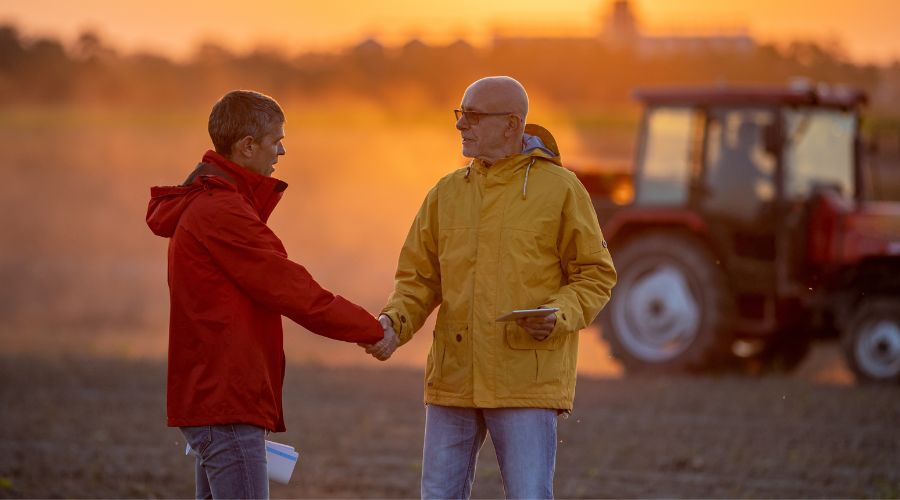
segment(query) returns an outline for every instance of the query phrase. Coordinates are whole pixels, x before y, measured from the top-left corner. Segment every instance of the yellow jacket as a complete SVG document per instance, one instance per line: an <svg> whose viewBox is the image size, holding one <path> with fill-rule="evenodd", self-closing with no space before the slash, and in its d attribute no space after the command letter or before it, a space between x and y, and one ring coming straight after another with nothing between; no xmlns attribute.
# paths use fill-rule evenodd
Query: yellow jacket
<svg viewBox="0 0 900 500"><path fill-rule="evenodd" d="M402 344L410 340L436 306L440 305L432 346L427 360L425 403L463 407L535 407L571 410L573 405L579 330L589 325L608 300L617 276L588 194L573 173L561 167L555 139L542 127L527 125L526 134L538 136L551 153L538 149L508 157L487 168L479 160L442 178L427 195L411 227L400 254L394 289L383 311L392 320ZM547 339L538 342L513 322L495 322L495 318L514 309L532 308L540 306L559 307L555 329Z"/></svg>

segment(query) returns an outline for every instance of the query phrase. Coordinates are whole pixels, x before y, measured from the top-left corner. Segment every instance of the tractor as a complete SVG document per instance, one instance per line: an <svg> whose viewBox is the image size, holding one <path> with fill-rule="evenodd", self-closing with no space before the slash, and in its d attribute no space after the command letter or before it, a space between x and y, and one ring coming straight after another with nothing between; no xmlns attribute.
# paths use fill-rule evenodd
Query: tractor
<svg viewBox="0 0 900 500"><path fill-rule="evenodd" d="M591 196L620 276L609 304L598 318L604 340L628 372L706 371L738 366L790 369L800 364L814 338L839 337L849 366L860 381L900 382L900 202L873 199L874 178L865 166L866 149L859 130L867 95L855 89L819 87L734 87L726 86L642 89L634 93L644 107L630 175L578 174Z"/></svg>

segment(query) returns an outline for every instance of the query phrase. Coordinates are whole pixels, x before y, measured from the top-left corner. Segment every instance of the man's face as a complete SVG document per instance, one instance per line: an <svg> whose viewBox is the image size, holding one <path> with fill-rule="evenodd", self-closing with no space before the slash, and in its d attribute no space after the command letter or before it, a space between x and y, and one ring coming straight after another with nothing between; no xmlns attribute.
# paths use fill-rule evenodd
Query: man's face
<svg viewBox="0 0 900 500"><path fill-rule="evenodd" d="M465 157L482 159L492 163L506 156L505 148L508 141L508 129L510 114L490 115L478 115L478 113L509 113L509 109L499 109L505 106L503 102L476 86L468 88L464 95L461 104L461 108L465 113L457 120L456 127L460 132L462 140L462 153Z"/></svg>
<svg viewBox="0 0 900 500"><path fill-rule="evenodd" d="M272 127L269 132L260 139L258 141L254 140L251 154L244 165L249 170L268 177L272 175L274 171L274 166L278 161L278 157L285 154L285 149L282 143L284 136L284 123Z"/></svg>

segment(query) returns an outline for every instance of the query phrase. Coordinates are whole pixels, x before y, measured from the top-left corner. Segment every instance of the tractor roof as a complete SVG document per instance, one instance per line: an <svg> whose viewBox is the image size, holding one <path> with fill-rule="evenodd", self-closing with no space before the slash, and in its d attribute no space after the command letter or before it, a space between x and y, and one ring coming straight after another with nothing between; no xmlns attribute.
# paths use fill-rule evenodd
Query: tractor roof
<svg viewBox="0 0 900 500"><path fill-rule="evenodd" d="M814 106L847 109L852 109L867 102L867 95L861 90L845 87L829 87L821 85L817 87L805 86L790 87L734 86L700 86L644 88L635 90L634 96L646 105L682 105L686 106L731 105L745 106L752 105L777 105Z"/></svg>

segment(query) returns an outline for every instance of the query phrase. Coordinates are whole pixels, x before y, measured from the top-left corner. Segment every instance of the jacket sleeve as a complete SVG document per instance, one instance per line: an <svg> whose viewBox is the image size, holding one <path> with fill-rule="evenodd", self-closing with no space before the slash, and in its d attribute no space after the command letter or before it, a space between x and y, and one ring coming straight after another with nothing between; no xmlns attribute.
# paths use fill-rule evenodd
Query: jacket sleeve
<svg viewBox="0 0 900 500"><path fill-rule="evenodd" d="M382 313L390 318L399 337L401 345L409 341L415 332L419 330L429 315L441 301L441 280L438 256L438 185L427 194L412 224L399 256L394 288Z"/></svg>
<svg viewBox="0 0 900 500"><path fill-rule="evenodd" d="M612 260L598 223L597 216L588 194L579 181L575 180L563 205L558 243L561 265L566 277L566 283L543 304L547 307L558 307L557 320L552 335L568 332L576 332L588 326L608 301L617 277Z"/></svg>
<svg viewBox="0 0 900 500"><path fill-rule="evenodd" d="M205 247L216 265L250 297L263 306L278 312L316 334L340 341L372 343L382 340L383 332L377 320L363 308L321 287L304 267L288 259L280 240L259 218L239 195L232 193L214 193L216 199L198 212L198 228L191 231Z"/></svg>

